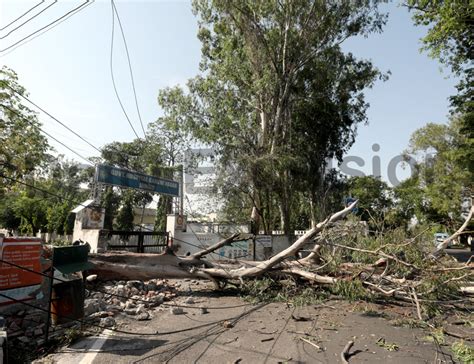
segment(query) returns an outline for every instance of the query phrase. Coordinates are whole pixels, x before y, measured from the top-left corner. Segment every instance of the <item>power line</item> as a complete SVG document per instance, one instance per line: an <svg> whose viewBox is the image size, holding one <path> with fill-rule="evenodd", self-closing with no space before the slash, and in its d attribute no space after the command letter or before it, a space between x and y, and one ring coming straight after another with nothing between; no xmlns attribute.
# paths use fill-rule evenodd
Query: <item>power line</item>
<svg viewBox="0 0 474 364"><path fill-rule="evenodd" d="M38 125L24 117L16 111L11 108L8 106L1 104L0 105L0 106L5 108L11 112L24 121L28 122L31 125L36 127L44 134L50 138L54 140L73 153L93 166L94 165L96 165L90 160L74 150L67 145L56 138L44 130Z"/></svg>
<svg viewBox="0 0 474 364"><path fill-rule="evenodd" d="M66 18L77 11L78 12L84 9L86 7L85 6L89 5L90 0L86 0L85 2L71 10L59 18L58 18L52 22L23 38L11 45L6 48L0 50L0 54L12 48L31 37L36 34L49 27L57 23Z"/></svg>
<svg viewBox="0 0 474 364"><path fill-rule="evenodd" d="M115 93L116 97L125 116L136 137L140 140L140 138L137 133L131 122L129 117L124 107L118 92L115 81L113 69L113 50L114 40L115 24L115 20L114 5L112 0L111 4L112 16L112 24L111 39L110 62L110 69L113 86Z"/></svg>
<svg viewBox="0 0 474 364"><path fill-rule="evenodd" d="M63 122L30 99L10 86L6 80L0 80L0 84L8 88L17 95L24 99L51 118L56 122L73 134L79 138L90 146L97 151L102 154L102 149L94 145L78 133L72 129ZM133 157L132 155L125 153L121 151L117 150L116 153L124 157Z"/></svg>
<svg viewBox="0 0 474 364"><path fill-rule="evenodd" d="M0 56L5 56L12 52L16 49L30 42L51 30L65 21L76 14L92 4L96 0L91 0L91 1L87 3L84 7L76 11L74 11L61 20L56 23L50 27L42 31L39 31L36 35L31 38L28 38L35 34L34 33L29 35L27 40L20 44L16 45L8 52Z"/></svg>
<svg viewBox="0 0 474 364"><path fill-rule="evenodd" d="M262 303L241 314L234 317L219 320L192 327L170 331L164 332L154 332L146 333L134 332L116 329L114 329L90 322L88 322L83 319L78 319L65 315L55 314L56 316L80 323L87 326L96 327L103 329L107 329L114 332L130 335L139 336L149 336L168 335L190 331L208 326L217 325L223 322L228 321L237 320L267 305L267 303ZM8 300L42 311L46 313L51 313L48 309L25 302L4 294L0 292L0 296Z"/></svg>
<svg viewBox="0 0 474 364"><path fill-rule="evenodd" d="M97 289L87 289L90 291L124 299L145 303L149 304L153 302L127 296L117 294ZM28 272L30 272L42 276L51 280L51 276L44 273L7 261L0 259L0 263L6 264ZM206 309L217 310L226 309L230 309L244 307L252 305L253 304L248 303L246 304L235 305L227 306L205 307ZM163 302L162 305L173 307L189 308L193 308L195 309L200 307L185 305L181 305L170 303ZM66 283L71 282L62 278L54 277L54 280L62 283Z"/></svg>
<svg viewBox="0 0 474 364"><path fill-rule="evenodd" d="M20 180L12 177L7 176L1 173L0 174L0 178L4 178L9 180L37 190L46 194L64 201L68 201L73 203L84 207L89 207L73 199L60 195L51 192ZM180 241L189 245L200 249L204 249L204 247L202 246L198 246L194 244L177 238L172 238L175 240ZM150 231L154 231L151 229L147 229L149 228L144 227L144 229ZM213 252L212 252L209 254L217 254Z"/></svg>
<svg viewBox="0 0 474 364"><path fill-rule="evenodd" d="M20 184L34 189L56 198L57 198L64 201L68 201L79 205L87 208L88 206L81 203L73 199L60 195L51 192L28 183L22 181L18 179L7 176L1 173L0 174L0 178L3 178Z"/></svg>
<svg viewBox="0 0 474 364"><path fill-rule="evenodd" d="M85 207L89 207L72 199L56 194L44 189L35 186L14 178L4 175L0 172L0 178L4 178L12 181L26 186L62 200L72 202L79 205ZM229 270L221 264L217 262L217 260L211 257L208 257L212 260L213 264L217 266L229 274ZM201 245L200 247L194 244L177 238L172 238L177 240L200 249L205 249L205 247ZM218 253L212 252L209 254L216 254ZM245 256L241 256L244 257L249 256L249 253ZM244 239L239 241L245 241Z"/></svg>
<svg viewBox="0 0 474 364"><path fill-rule="evenodd" d="M33 105L51 118L69 131L75 135L94 149L101 153L101 150L92 144L83 137L55 117L35 103L27 97L25 96L21 93L17 91L6 82L4 81L0 81L1 82L8 88L13 92L21 97Z"/></svg>
<svg viewBox="0 0 474 364"><path fill-rule="evenodd" d="M34 10L37 7L44 3L45 0L42 0L36 5L32 7L21 15L15 19L13 20L5 26L1 28L0 27L0 31L2 31L7 28L26 15L30 12Z"/></svg>
<svg viewBox="0 0 474 364"><path fill-rule="evenodd" d="M120 28L122 36L122 37L125 47L128 63L129 69L132 85L134 96L136 108L140 122L141 126L145 138L146 140L146 134L143 123L137 100L137 96L134 79L129 52L125 36L121 21L119 15L118 11L114 2L114 0L111 0L112 5L116 15Z"/></svg>
<svg viewBox="0 0 474 364"><path fill-rule="evenodd" d="M49 5L45 8L40 11L40 12L36 14L32 17L28 19L21 24L16 27L8 32L6 35L0 37L0 39L4 39L14 32L15 31L34 19L44 12L57 3L57 0L55 0Z"/></svg>

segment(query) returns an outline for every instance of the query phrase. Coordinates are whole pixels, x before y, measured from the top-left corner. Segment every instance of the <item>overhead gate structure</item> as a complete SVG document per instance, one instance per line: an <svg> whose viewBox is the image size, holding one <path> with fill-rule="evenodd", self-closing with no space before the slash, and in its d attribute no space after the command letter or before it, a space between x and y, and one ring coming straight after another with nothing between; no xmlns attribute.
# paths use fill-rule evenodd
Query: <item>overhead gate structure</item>
<svg viewBox="0 0 474 364"><path fill-rule="evenodd" d="M106 242L107 250L122 250L141 253L162 253L168 245L168 239L169 235L168 232L142 231L135 231L105 230L101 232L101 240Z"/></svg>

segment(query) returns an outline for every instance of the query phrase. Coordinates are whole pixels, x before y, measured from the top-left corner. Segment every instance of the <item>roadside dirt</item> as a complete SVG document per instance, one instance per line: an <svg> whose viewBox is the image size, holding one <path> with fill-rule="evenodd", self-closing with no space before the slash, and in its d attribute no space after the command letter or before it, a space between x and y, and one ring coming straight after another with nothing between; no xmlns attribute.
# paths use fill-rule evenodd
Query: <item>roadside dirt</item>
<svg viewBox="0 0 474 364"><path fill-rule="evenodd" d="M448 342L444 345L433 340L428 331L420 328L397 326L414 324L409 317L413 312L411 308L332 300L322 304L295 308L282 303L251 305L240 298L233 296L217 295L206 282L186 281L173 281L179 285L179 296L169 303L188 306L182 314L173 313L169 307L161 306L155 309L150 320L136 321L124 315L116 318L118 329L134 334L109 333L98 339L98 335L82 338L70 346L35 362L47 363L196 363L342 363L341 353L349 340L355 341L348 359L350 364L361 363L457 363L449 349ZM460 334L474 336L472 328L454 325L449 329Z"/></svg>

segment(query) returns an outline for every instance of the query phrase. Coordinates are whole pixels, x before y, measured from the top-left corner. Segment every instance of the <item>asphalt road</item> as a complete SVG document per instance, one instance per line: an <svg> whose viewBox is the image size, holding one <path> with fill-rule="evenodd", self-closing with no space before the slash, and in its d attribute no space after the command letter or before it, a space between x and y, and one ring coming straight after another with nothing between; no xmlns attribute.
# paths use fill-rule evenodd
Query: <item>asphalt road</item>
<svg viewBox="0 0 474 364"><path fill-rule="evenodd" d="M431 341L425 339L428 333L418 328L402 327L393 324L392 319L404 320L412 314L413 308L386 305L376 306L363 302L329 301L323 304L303 307L291 307L282 302L262 305L250 305L235 296L216 296L207 290L198 291L202 284L191 292L188 287L182 287L184 292L193 296L196 308L190 308L180 315L173 315L169 309L159 308L153 312L153 318L148 321L137 321L125 316L117 317L118 328L134 334L123 334L104 331L102 335L83 338L72 345L36 362L46 364L81 364L176 363L226 364L263 363L267 364L288 363L300 364L307 363L339 363L342 350L351 339L355 342L351 352L350 364L374 363L395 364L424 364L440 358L446 363L454 363L447 348L437 346ZM198 306L209 306L209 313L203 315Z"/></svg>

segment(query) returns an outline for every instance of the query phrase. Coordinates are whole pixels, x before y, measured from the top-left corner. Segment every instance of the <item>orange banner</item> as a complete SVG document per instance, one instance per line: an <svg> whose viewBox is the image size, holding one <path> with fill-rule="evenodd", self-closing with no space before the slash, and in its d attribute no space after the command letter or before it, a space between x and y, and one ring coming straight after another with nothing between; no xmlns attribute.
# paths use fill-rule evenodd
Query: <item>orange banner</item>
<svg viewBox="0 0 474 364"><path fill-rule="evenodd" d="M41 264L40 260L42 248L40 239L36 238L0 238L0 256L3 261L10 262L37 272L41 272ZM22 300L34 298L27 294L31 289L22 289L14 290L18 288L37 286L41 284L43 278L42 276L10 265L6 263L0 262L0 291L8 290L8 296Z"/></svg>

